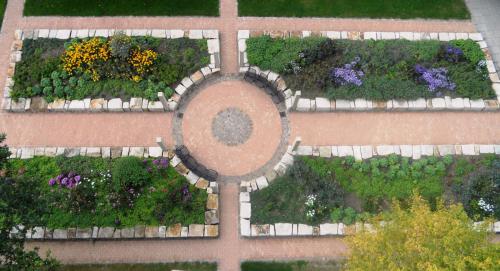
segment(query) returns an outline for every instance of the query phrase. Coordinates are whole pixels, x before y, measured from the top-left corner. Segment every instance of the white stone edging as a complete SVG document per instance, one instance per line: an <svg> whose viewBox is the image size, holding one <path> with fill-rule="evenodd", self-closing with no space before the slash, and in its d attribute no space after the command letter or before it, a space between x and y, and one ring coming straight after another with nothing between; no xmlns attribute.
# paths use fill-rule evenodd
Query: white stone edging
<svg viewBox="0 0 500 271"><path fill-rule="evenodd" d="M8 72L4 89L2 109L11 112L38 112L42 111L53 112L152 112L174 111L177 107L180 97L186 89L198 84L220 71L220 42L218 30L185 30L141 29L128 29L124 30L106 29L37 29L33 30L15 30L15 39L11 47L11 54ZM21 98L16 101L9 97L14 83L15 64L22 59L22 41L26 39L49 38L62 39L75 38L108 37L119 31L123 31L128 36L149 36L160 38L175 39L185 37L192 39L207 39L208 52L210 56L210 62L208 66L202 68L180 82L174 90L174 95L167 100L162 92L158 92L159 101L150 101L144 98L134 97L127 101L117 98L107 100L102 98L77 100L70 100L58 99L48 104L43 97ZM37 106L33 106L35 99Z"/></svg>
<svg viewBox="0 0 500 271"><path fill-rule="evenodd" d="M373 101L364 99L346 100L330 100L324 97L317 97L313 99L301 98L301 91L293 91L287 88L286 84L279 74L269 71L262 71L259 67L251 66L248 62L246 41L251 35L251 30L238 30L238 49L239 55L240 73L245 73L249 71L259 74L264 77L271 73L273 77L268 79L276 81L280 78L283 89L289 91L291 99L286 99L287 109L303 112L360 111L378 111L382 110L391 111L440 111L444 110L455 111L493 111L500 110L500 80L487 45L480 33L432 33L410 32L368 32L346 31L322 31L316 34L326 38L335 39L366 40L370 39L377 40L404 39L415 41L416 40L433 40L448 41L458 39L471 39L477 42L485 54L488 72L492 83L492 87L496 94L497 100L486 100L482 99L472 100L468 98L453 98L449 97L425 99L421 98L414 100L403 100ZM314 33L310 31L293 32L273 31L264 32L264 34L273 37L288 37L299 34L298 36L302 38L310 36Z"/></svg>

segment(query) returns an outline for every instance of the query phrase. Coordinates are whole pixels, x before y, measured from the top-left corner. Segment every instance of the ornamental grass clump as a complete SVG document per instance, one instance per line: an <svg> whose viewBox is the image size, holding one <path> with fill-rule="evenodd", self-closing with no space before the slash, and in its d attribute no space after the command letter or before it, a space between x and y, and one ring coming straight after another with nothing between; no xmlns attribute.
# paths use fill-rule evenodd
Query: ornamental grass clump
<svg viewBox="0 0 500 271"><path fill-rule="evenodd" d="M448 90L453 91L456 86L453 82L451 82L447 75L448 71L444 68L434 68L428 69L418 64L415 67L415 72L419 75L418 80L428 86L429 91L436 93L437 96L442 96L441 90Z"/></svg>
<svg viewBox="0 0 500 271"><path fill-rule="evenodd" d="M345 64L343 68L335 68L331 70L330 76L333 82L338 85L342 86L349 85L361 86L363 83L361 79L364 75L364 73L361 69L357 68L360 58L356 57L351 63Z"/></svg>

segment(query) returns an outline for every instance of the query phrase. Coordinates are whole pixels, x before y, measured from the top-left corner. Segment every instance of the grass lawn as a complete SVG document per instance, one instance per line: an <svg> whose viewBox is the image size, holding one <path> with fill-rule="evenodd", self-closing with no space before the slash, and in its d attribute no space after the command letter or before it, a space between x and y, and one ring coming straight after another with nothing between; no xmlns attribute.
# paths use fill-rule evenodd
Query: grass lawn
<svg viewBox="0 0 500 271"><path fill-rule="evenodd" d="M335 262L314 262L296 261L294 262L243 262L241 266L241 271L336 271L341 270L341 263Z"/></svg>
<svg viewBox="0 0 500 271"><path fill-rule="evenodd" d="M0 29L3 21L4 13L6 8L7 0L0 0Z"/></svg>
<svg viewBox="0 0 500 271"><path fill-rule="evenodd" d="M448 19L469 19L470 15L466 6L463 0L386 0L382 1L366 0L238 0L239 16L253 16L302 17L358 17L381 18L400 18L404 19L415 18Z"/></svg>
<svg viewBox="0 0 500 271"><path fill-rule="evenodd" d="M219 0L121 0L108 0L104 1L100 0L26 0L24 10L24 16L45 16L52 15L75 16L170 16L219 16Z"/></svg>
<svg viewBox="0 0 500 271"><path fill-rule="evenodd" d="M171 263L169 264L121 264L99 265L72 265L62 266L58 271L165 271L176 270L203 271L216 271L216 263Z"/></svg>

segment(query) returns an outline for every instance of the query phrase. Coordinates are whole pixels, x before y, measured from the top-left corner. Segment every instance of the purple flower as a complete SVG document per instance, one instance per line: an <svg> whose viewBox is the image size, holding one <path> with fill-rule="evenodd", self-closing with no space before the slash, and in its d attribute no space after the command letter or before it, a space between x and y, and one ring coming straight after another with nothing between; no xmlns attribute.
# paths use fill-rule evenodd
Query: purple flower
<svg viewBox="0 0 500 271"><path fill-rule="evenodd" d="M159 161L160 160L156 159L154 160L153 161L154 166L155 165L159 165Z"/></svg>
<svg viewBox="0 0 500 271"><path fill-rule="evenodd" d="M361 86L362 82L361 78L364 77L363 71L354 69L360 60L357 56L354 61L350 63L346 64L341 68L335 68L331 70L330 76L333 82L339 85L352 85Z"/></svg>
<svg viewBox="0 0 500 271"><path fill-rule="evenodd" d="M64 173L59 175L55 178L50 179L49 182L49 186L53 186L57 184L61 187L72 189L72 188L76 187L81 180L81 176L76 174L75 172L69 172L68 174Z"/></svg>
<svg viewBox="0 0 500 271"><path fill-rule="evenodd" d="M447 44L444 49L444 51L445 59L450 62L457 63L463 55L463 51L460 48Z"/></svg>
<svg viewBox="0 0 500 271"><path fill-rule="evenodd" d="M429 89L429 91L434 92L439 89L443 89L454 90L456 86L447 76L447 70L444 68L437 68L427 69L420 65L415 65L415 71L420 75L419 80L427 85Z"/></svg>

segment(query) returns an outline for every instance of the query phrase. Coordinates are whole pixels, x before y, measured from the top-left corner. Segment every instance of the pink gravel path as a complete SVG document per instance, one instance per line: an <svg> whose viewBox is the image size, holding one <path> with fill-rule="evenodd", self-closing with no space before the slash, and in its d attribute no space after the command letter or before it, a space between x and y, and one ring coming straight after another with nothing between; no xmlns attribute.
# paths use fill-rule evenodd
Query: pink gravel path
<svg viewBox="0 0 500 271"><path fill-rule="evenodd" d="M340 145L344 144L371 145L398 144L500 144L500 113L455 113L451 112L431 113L404 113L400 112L380 113L316 113L312 114L294 113L289 114L292 142L296 136L301 136L305 145ZM93 146L154 146L155 136L163 136L169 145L173 144L171 137L171 113L158 113L142 114L138 113L94 114L48 114L0 114L0 131L8 134L7 143L12 146ZM192 134L193 138L197 138L208 131L201 131L198 135ZM264 140L275 140L273 136L264 138ZM256 142L255 150L262 150ZM199 146L199 153L206 152ZM223 155L224 151L212 156Z"/></svg>
<svg viewBox="0 0 500 271"><path fill-rule="evenodd" d="M290 113L291 132L290 141L294 140L296 136L300 136L304 145L362 145L407 144L500 144L500 113L470 112L395 112L377 113L373 112L361 113L354 113L319 113L315 114L299 113Z"/></svg>

